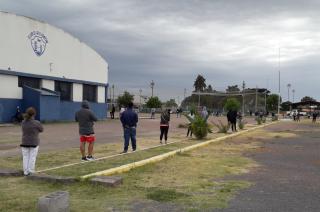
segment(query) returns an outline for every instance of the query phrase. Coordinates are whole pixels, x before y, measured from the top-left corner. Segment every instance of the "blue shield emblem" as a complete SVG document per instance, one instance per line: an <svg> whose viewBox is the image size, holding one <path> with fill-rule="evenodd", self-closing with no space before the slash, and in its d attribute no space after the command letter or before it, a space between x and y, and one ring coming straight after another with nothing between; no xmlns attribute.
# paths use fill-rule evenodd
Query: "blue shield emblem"
<svg viewBox="0 0 320 212"><path fill-rule="evenodd" d="M42 33L38 31L32 31L28 36L28 37L30 40L32 48L34 52L37 56L41 56L45 51L46 47L46 45L48 42L48 41L45 35Z"/></svg>

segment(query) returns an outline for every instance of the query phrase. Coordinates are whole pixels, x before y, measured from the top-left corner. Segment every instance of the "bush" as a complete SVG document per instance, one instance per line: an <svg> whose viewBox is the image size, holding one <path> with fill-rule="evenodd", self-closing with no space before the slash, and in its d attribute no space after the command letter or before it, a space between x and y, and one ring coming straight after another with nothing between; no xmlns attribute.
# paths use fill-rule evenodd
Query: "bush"
<svg viewBox="0 0 320 212"><path fill-rule="evenodd" d="M212 123L214 126L218 128L218 133L227 133L230 127L229 123L227 124L223 124L221 120L218 120L218 124L213 122Z"/></svg>
<svg viewBox="0 0 320 212"><path fill-rule="evenodd" d="M262 123L262 119L259 117L256 118L257 125L261 125Z"/></svg>
<svg viewBox="0 0 320 212"><path fill-rule="evenodd" d="M266 118L264 117L260 120L262 120L262 123L266 123Z"/></svg>
<svg viewBox="0 0 320 212"><path fill-rule="evenodd" d="M193 121L191 123L191 128L193 133L196 137L198 139L202 139L206 137L208 133L212 133L210 127L207 122L207 119L203 119L201 116L197 115L195 115L195 117Z"/></svg>
<svg viewBox="0 0 320 212"><path fill-rule="evenodd" d="M242 121L244 120L239 120L238 125L239 129L242 129L240 130L244 129L244 128L247 123L248 122Z"/></svg>
<svg viewBox="0 0 320 212"><path fill-rule="evenodd" d="M237 111L239 110L241 106L239 101L235 98L231 98L227 99L227 100L224 106L224 107L226 111Z"/></svg>

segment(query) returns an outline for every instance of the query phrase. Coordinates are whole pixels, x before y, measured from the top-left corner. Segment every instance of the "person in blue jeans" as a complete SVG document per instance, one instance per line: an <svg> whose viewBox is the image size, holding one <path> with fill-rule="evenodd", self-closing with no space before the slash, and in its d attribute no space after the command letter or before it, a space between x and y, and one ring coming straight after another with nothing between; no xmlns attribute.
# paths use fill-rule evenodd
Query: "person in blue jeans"
<svg viewBox="0 0 320 212"><path fill-rule="evenodd" d="M129 145L129 141L131 138L132 151L135 151L136 149L136 129L138 121L138 117L137 113L133 110L133 104L134 103L130 102L126 111L123 112L120 119L123 127L124 133L124 149L122 153L127 153Z"/></svg>

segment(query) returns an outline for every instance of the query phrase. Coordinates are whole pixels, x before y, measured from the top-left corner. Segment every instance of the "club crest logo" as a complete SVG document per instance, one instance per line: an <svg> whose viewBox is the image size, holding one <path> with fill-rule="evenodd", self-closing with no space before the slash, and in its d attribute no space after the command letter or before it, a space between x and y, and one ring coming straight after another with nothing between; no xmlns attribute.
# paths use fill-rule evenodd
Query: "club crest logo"
<svg viewBox="0 0 320 212"><path fill-rule="evenodd" d="M31 45L33 50L37 56L41 56L45 51L46 47L46 45L48 42L47 37L42 33L38 31L32 31L28 36L28 37L30 40Z"/></svg>

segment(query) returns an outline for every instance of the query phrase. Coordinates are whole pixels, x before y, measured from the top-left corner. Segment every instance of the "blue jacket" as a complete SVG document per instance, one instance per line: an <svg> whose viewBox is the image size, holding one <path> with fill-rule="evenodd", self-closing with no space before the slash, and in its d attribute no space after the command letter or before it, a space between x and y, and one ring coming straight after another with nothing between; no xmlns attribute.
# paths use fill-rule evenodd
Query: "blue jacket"
<svg viewBox="0 0 320 212"><path fill-rule="evenodd" d="M137 113L132 110L132 108L127 108L127 110L122 113L121 117L121 121L124 128L135 127L136 127L138 121L138 117Z"/></svg>

